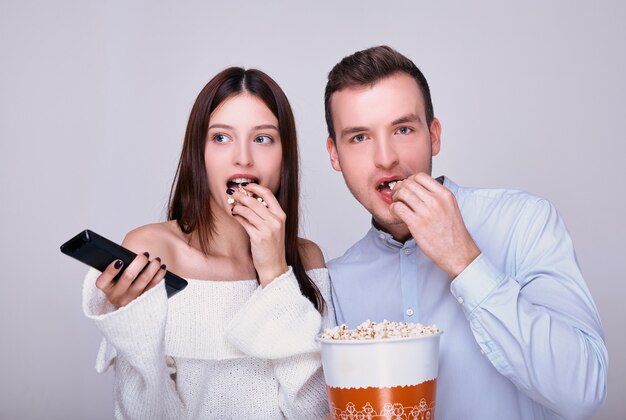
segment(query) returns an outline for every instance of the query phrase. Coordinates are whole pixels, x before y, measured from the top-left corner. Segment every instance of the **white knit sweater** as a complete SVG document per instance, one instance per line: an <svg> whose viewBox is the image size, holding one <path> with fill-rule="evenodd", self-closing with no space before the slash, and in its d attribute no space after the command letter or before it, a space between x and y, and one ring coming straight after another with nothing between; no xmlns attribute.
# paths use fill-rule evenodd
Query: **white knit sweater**
<svg viewBox="0 0 626 420"><path fill-rule="evenodd" d="M115 369L114 401L116 419L322 419L328 411L325 387L318 346L314 339L321 329L333 325L335 319L331 301L328 271L324 269L310 270L308 274L321 291L326 303L323 319L308 299L301 294L294 274L292 268L262 289L255 280L225 281L190 280L187 288L168 300L163 282L124 307L116 310L108 301L104 293L94 286L98 271L90 270L85 279L83 294L83 308L87 317L92 318L105 337L97 357L96 370L103 373L112 364Z"/></svg>

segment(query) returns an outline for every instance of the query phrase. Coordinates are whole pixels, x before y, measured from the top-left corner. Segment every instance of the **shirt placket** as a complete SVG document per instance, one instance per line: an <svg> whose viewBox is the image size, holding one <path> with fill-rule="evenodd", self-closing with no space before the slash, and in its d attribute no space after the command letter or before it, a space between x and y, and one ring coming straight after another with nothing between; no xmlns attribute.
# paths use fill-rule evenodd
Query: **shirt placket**
<svg viewBox="0 0 626 420"><path fill-rule="evenodd" d="M417 272L418 266L415 254L416 250L416 246L411 240L401 248L399 253L400 265L400 282L402 290L403 317L405 322L418 322L419 316L419 310L417 296Z"/></svg>

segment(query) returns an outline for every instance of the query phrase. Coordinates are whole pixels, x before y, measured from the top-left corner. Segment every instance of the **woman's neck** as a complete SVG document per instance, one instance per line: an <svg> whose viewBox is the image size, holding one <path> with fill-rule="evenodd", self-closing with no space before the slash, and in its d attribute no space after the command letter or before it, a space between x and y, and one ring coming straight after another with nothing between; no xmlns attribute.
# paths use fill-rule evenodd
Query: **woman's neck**
<svg viewBox="0 0 626 420"><path fill-rule="evenodd" d="M227 213L213 201L212 206L213 212L214 228L208 251L209 256L232 258L238 260L247 260L251 261L250 244L250 239L247 233L240 223L231 215ZM200 250L199 235L194 231L191 240L191 245L195 248Z"/></svg>

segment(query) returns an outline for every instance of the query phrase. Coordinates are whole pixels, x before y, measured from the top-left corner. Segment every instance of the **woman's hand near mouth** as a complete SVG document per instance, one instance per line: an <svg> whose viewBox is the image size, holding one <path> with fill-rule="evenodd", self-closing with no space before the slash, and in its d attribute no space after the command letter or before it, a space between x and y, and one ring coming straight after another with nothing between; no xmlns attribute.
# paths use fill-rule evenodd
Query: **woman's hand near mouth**
<svg viewBox="0 0 626 420"><path fill-rule="evenodd" d="M286 215L272 192L268 189L257 184L246 184L243 188L265 202L263 203L253 196L248 196L244 191L236 190L231 196L235 201L231 210L233 217L243 226L250 238L253 263L258 274L260 284L264 287L277 277L285 273L288 269L285 254L285 227Z"/></svg>

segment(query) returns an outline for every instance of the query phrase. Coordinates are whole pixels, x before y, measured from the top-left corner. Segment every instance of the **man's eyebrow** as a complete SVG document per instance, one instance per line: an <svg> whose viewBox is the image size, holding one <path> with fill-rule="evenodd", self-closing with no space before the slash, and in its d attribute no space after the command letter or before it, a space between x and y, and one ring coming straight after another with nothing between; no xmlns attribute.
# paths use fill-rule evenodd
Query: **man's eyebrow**
<svg viewBox="0 0 626 420"><path fill-rule="evenodd" d="M421 118L416 114L411 113L397 119L392 122L392 125L396 125L408 123L421 123Z"/></svg>
<svg viewBox="0 0 626 420"><path fill-rule="evenodd" d="M340 136L342 138L347 135L365 131L367 131L367 127L362 127L356 126L354 127L349 127L345 128L341 131Z"/></svg>

